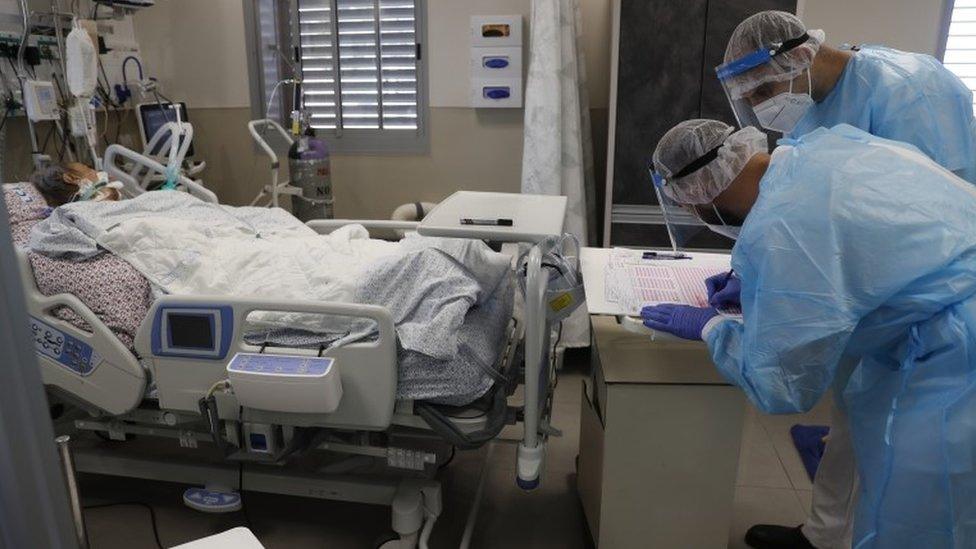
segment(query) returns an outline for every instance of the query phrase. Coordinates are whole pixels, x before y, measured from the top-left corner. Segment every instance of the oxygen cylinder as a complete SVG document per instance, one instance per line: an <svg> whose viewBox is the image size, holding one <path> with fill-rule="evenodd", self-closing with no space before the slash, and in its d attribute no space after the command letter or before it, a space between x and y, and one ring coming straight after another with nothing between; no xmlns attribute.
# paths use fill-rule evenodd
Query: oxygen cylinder
<svg viewBox="0 0 976 549"><path fill-rule="evenodd" d="M333 207L334 202L332 190L330 156L327 144L322 140L316 138L313 132L310 128L305 135L295 140L288 152L291 185L301 189L301 196L292 196L292 213L303 222L315 219L330 219L334 218Z"/></svg>

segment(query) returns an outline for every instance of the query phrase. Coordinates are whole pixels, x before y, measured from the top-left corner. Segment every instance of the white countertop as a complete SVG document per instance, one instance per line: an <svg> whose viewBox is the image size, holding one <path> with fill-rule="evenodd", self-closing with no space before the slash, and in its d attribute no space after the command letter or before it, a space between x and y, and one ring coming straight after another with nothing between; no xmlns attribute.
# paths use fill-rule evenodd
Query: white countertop
<svg viewBox="0 0 976 549"><path fill-rule="evenodd" d="M470 238L502 242L538 242L549 236L562 235L568 198L561 196L536 195L513 193L458 191L440 203L424 218L417 230L422 236ZM512 226L482 225L461 225L461 219L512 219Z"/></svg>

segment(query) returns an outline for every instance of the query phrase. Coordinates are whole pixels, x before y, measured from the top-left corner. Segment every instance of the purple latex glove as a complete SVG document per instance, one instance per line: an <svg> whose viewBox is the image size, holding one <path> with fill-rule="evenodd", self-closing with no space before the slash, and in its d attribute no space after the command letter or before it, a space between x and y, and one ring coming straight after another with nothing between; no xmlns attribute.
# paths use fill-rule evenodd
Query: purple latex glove
<svg viewBox="0 0 976 549"><path fill-rule="evenodd" d="M645 326L655 330L669 333L684 339L693 340L702 340L702 331L706 323L717 314L716 310L710 307L699 308L686 305L670 304L644 307L640 312Z"/></svg>
<svg viewBox="0 0 976 549"><path fill-rule="evenodd" d="M706 279L705 284L708 292L709 304L716 309L741 308L740 296L741 288L741 280L730 272L717 274Z"/></svg>

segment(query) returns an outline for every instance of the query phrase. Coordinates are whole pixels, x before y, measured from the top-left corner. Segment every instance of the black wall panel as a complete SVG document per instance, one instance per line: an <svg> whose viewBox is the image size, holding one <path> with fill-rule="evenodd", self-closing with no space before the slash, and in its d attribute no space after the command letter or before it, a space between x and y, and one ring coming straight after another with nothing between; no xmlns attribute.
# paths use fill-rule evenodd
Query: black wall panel
<svg viewBox="0 0 976 549"><path fill-rule="evenodd" d="M616 117L614 163L613 202L617 204L654 204L655 200L647 172L654 147L659 139L670 127L684 119L696 117L700 109L699 93L707 7L707 0L689 0L680 2L665 0L622 0L621 5Z"/></svg>
<svg viewBox="0 0 976 549"><path fill-rule="evenodd" d="M795 12L796 0L621 0L618 73L616 103L616 126L610 129L615 139L612 161L614 165L612 204L654 205L656 200L648 175L652 153L662 135L677 123L690 118L713 118L736 124L713 68L722 63L728 38L738 23L753 13L773 9ZM631 226L613 223L612 244L668 246L666 234L650 226Z"/></svg>
<svg viewBox="0 0 976 549"><path fill-rule="evenodd" d="M670 242L665 225L635 224L629 224L617 223L612 225L613 245L618 246L649 247L657 247L670 248ZM734 243L732 240L704 228L685 244L686 249L731 249Z"/></svg>

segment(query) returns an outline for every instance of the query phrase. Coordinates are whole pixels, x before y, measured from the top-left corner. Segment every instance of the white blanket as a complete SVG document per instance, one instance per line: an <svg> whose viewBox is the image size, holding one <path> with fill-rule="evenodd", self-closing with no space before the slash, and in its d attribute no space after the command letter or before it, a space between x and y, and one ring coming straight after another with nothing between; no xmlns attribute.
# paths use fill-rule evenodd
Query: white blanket
<svg viewBox="0 0 976 549"><path fill-rule="evenodd" d="M397 244L370 239L367 231L360 225L347 226L329 235L319 235L306 227L256 237L231 225L212 222L190 222L159 218L141 218L121 222L95 239L99 245L124 259L167 293L191 295L229 295L247 297L272 297L276 299L352 302L357 286L369 264L385 256L396 254L399 248ZM284 326L315 331L335 331L340 325L317 316L290 314L254 314L247 320L254 326Z"/></svg>
<svg viewBox="0 0 976 549"><path fill-rule="evenodd" d="M360 225L346 226L329 235L319 235L281 210L225 207L204 203L183 193L161 190L119 203L74 203L61 207L32 230L31 247L36 253L81 260L106 249L124 259L166 294L257 297L281 300L324 301L377 304L387 307L393 316L402 348L447 361L456 354L459 330L469 310L495 298L498 291L509 291L509 258L491 251L482 241L413 237L397 243L369 239L368 232ZM248 317L250 328L284 328L363 337L374 331L371 322L296 313L256 312Z"/></svg>

